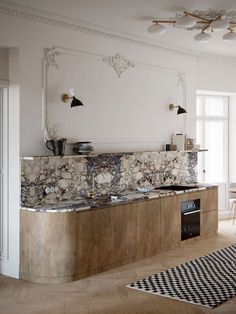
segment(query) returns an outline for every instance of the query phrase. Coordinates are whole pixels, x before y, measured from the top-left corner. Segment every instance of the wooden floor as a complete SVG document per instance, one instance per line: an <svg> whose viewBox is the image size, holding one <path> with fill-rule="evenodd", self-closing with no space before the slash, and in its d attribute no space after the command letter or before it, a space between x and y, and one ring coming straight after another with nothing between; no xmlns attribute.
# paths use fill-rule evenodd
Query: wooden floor
<svg viewBox="0 0 236 314"><path fill-rule="evenodd" d="M17 280L0 275L0 313L5 314L44 314L48 313L57 314L119 314L142 314L151 313L155 314L164 313L168 314L181 313L186 314L191 313L195 314L202 313L219 313L223 314L236 313L236 297L213 310L179 301L173 300L126 288L125 286L133 281L177 265L213 251L230 245L236 243L236 223L233 228L231 221L222 221L220 223L218 236L210 239L187 245L181 248L172 250L141 261L134 263L75 282L67 284L55 285L46 285L34 284L21 280Z"/></svg>

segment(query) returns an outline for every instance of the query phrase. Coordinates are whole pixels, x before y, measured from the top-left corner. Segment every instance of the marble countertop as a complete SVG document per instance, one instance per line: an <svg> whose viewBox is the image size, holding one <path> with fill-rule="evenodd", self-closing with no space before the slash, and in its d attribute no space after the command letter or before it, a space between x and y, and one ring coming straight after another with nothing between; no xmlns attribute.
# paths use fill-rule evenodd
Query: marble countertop
<svg viewBox="0 0 236 314"><path fill-rule="evenodd" d="M22 207L21 210L26 210L26 211L47 213L66 212L83 211L92 210L100 208L109 207L121 204L126 204L131 202L148 200L157 198L164 197L186 193L194 192L207 189L217 185L203 184L197 184L196 187L190 189L179 191L165 190L161 190L157 188L147 193L144 193L136 191L128 191L118 195L111 195L97 196L94 198L81 198L74 200L65 201L59 202L55 204L46 204L28 207Z"/></svg>

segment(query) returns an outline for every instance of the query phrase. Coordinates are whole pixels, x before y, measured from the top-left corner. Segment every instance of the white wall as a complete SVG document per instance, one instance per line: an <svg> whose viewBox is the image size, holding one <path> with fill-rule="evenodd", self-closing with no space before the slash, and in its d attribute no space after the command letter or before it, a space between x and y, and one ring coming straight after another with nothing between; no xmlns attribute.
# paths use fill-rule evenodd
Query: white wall
<svg viewBox="0 0 236 314"><path fill-rule="evenodd" d="M187 135L193 138L195 134L195 126L194 122L195 112L195 61L193 57L168 51L149 48L128 42L105 38L77 31L71 31L53 26L22 20L16 17L2 15L0 22L0 36L5 39L4 46L20 47L21 112L21 156L49 154L43 141L42 122L41 89L41 62L43 55L43 47L57 46L83 50L109 56L120 53L129 60L160 66L164 68L176 69L186 73L187 95ZM112 90L106 87L105 81L103 93L104 101L103 111L105 106L109 107L109 114L101 111L101 102L88 102L83 109L73 110L73 118L79 122L77 127L74 121L70 126L70 131L65 127L65 134L71 137L79 138L83 129L83 139L88 136L104 143L106 141L104 134L108 133L100 128L90 129L95 124L98 116L102 119L101 124L109 122L109 142L116 141L120 146L122 141L127 141L130 145L133 139L138 144L132 147L133 150L142 148L144 144L149 143L149 149L158 149L162 143L169 142L171 134L184 129L185 119L168 110L168 103L177 101L182 102L182 96L176 87L177 81L175 72L168 76L166 70L156 71L156 82L154 73L149 76L139 69L127 71L121 79L116 76L106 64L100 78L109 79L108 75L113 78L112 84L120 85L125 84L125 80L129 77L130 88L125 90L128 100L120 106L119 116L123 116L125 121L117 122L113 124L109 118L117 115L118 105L111 100L114 92L114 85ZM69 73L59 73L58 77L62 87L58 89L56 96L64 92L65 77L69 77ZM87 73L78 72L78 83L87 75L94 76L95 68L91 65L86 69ZM95 91L87 85L85 89L85 99L91 99ZM142 79L144 86L151 85L150 96L146 90L141 90ZM68 124L68 118L72 114L68 108L64 123ZM58 108L63 105L58 97ZM120 95L124 97L124 90L122 86ZM76 84L75 88L80 91L80 84ZM139 86L135 95L135 85ZM155 96L151 93L155 89ZM127 92L132 89L132 94ZM81 112L85 113L84 118ZM58 64L63 67L63 63ZM108 100L104 97L108 95ZM56 114L59 109L55 109Z"/></svg>
<svg viewBox="0 0 236 314"><path fill-rule="evenodd" d="M149 65L139 62L134 62L134 67L127 70L119 77L112 67L103 61L103 57L75 51L57 57L58 69L51 67L48 72L47 86L48 94L48 118L52 126L58 122L61 126L60 136L77 140L91 140L95 145L96 150L105 151L161 149L163 144L169 142L171 135L175 132L185 132L185 115L176 116L176 110L171 113L167 105L177 101L182 105L184 98L184 90L178 82L177 70L164 66L158 67L149 60ZM66 105L61 101L62 92L67 92L71 86L75 87L78 97L86 106L82 107L70 108L70 104ZM188 72L187 79L192 80ZM190 112L188 118L192 117ZM59 50L64 54L64 50Z"/></svg>
<svg viewBox="0 0 236 314"><path fill-rule="evenodd" d="M235 79L236 67L236 61L231 61L223 59L216 59L208 57L209 58L199 58L196 63L196 84L197 90L214 91L218 92L231 93L235 93L236 91Z"/></svg>
<svg viewBox="0 0 236 314"><path fill-rule="evenodd" d="M209 57L204 59L199 59L197 63L197 80L196 78L197 86L197 90L202 90L216 92L222 92L228 94L230 98L229 101L229 182L236 182L236 140L235 142L236 134L236 96L232 95L236 93L235 75L236 71L236 61L219 60L210 59Z"/></svg>

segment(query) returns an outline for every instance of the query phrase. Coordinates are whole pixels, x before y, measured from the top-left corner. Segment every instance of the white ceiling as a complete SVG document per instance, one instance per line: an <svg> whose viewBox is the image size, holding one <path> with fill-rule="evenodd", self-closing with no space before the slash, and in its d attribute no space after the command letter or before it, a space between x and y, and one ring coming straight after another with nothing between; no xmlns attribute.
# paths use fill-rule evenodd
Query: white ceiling
<svg viewBox="0 0 236 314"><path fill-rule="evenodd" d="M150 25L152 20L158 18L169 18L174 17L176 12L181 12L185 9L189 11L198 10L219 9L224 9L228 11L236 10L236 0L143 0L39 0L13 0L10 2L42 10L59 15L98 25L108 30L121 32L127 35L131 35L147 41L147 40L160 45L171 45L202 53L212 54L236 58L236 42L232 43L226 43L221 38L224 32L214 32L213 37L209 43L203 44L195 42L193 36L200 31L193 31L178 29L168 26L168 32L162 36L152 35L146 32L146 28Z"/></svg>

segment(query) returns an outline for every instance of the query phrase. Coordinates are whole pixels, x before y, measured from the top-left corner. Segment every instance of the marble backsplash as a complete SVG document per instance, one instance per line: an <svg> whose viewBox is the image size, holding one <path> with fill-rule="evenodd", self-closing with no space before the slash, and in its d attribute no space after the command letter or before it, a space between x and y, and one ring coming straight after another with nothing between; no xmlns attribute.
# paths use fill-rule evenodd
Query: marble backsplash
<svg viewBox="0 0 236 314"><path fill-rule="evenodd" d="M192 183L197 181L197 152L171 152L146 152L124 153L100 154L94 154L87 156L82 156L46 157L35 157L21 160L21 196L22 206L32 206L42 204L49 204L64 200L72 200L87 196L93 189L97 195L102 194L123 192L127 190L134 190L139 186L151 186L155 187L165 184ZM53 188L51 192L47 194L44 189L48 188Z"/></svg>

